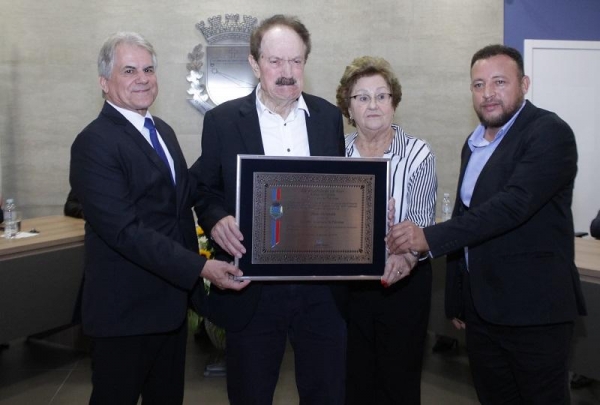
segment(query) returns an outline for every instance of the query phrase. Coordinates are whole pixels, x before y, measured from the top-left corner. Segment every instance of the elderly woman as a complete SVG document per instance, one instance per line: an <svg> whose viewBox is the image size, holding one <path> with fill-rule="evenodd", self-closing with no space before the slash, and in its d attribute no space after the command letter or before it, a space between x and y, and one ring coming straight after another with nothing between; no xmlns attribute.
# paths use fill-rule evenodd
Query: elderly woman
<svg viewBox="0 0 600 405"><path fill-rule="evenodd" d="M347 404L419 404L422 361L430 306L432 275L429 260L408 253L404 255L390 255L387 262L380 282L365 281L352 284L348 317ZM408 219L423 227L434 224L437 181L435 170L435 158L428 144L405 133L400 126L392 123L395 111L401 99L401 86L389 63L381 58L365 56L356 59L346 68L337 90L337 104L357 132L346 135L346 153L348 157L382 157L391 159L391 194L395 201L395 222Z"/></svg>

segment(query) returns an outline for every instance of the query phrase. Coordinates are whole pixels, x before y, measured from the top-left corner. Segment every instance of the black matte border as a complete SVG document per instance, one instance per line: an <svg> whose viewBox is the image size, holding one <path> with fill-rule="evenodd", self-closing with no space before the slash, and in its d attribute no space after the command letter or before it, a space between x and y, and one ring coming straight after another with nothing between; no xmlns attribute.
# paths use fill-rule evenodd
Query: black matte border
<svg viewBox="0 0 600 405"><path fill-rule="evenodd" d="M244 273L244 278L262 277L267 278L291 278L295 279L310 278L328 279L351 278L379 278L383 273L387 255L384 240L387 230L387 214L389 167L389 159L372 159L315 157L297 158L271 157L259 155L238 155L238 174L237 219L239 227L244 237L243 243L247 253L235 263ZM252 254L253 178L255 172L292 173L355 174L364 174L375 175L375 202L373 236L373 263L365 264L252 264Z"/></svg>

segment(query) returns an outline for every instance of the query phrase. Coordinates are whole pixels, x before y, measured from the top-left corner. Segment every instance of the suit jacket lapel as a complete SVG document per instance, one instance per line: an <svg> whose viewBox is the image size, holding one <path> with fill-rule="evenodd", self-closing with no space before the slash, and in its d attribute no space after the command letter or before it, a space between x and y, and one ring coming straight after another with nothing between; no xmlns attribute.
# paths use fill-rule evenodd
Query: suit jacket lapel
<svg viewBox="0 0 600 405"><path fill-rule="evenodd" d="M163 120L155 120L158 132L163 140L173 161L175 179L178 180L181 174L181 163L185 161L182 154L175 135L169 127L165 126ZM164 163L158 156L154 150L154 156L157 160L153 159L153 161L161 163L160 170L166 167ZM165 171L172 179L170 170Z"/></svg>
<svg viewBox="0 0 600 405"><path fill-rule="evenodd" d="M312 102L311 98L303 97L311 115L305 112L306 123L310 154L312 156L322 156L327 154L322 150L323 146L322 138L324 140L324 134L321 134L321 128L318 124L320 121L320 110L316 104Z"/></svg>
<svg viewBox="0 0 600 405"><path fill-rule="evenodd" d="M475 197L479 184L486 181L486 176L497 176L499 172L493 168L506 160L506 156L512 155L515 150L515 146L519 141L519 135L522 130L523 124L530 121L529 115L534 111L533 105L527 100L526 104L513 124L503 138L482 169L474 188L473 193ZM472 152L465 142L465 149L463 152L463 163L461 168L461 172L459 184L459 192L463 180L467 164Z"/></svg>
<svg viewBox="0 0 600 405"><path fill-rule="evenodd" d="M264 155L264 149L261 134L259 121L256 104L256 88L251 94L245 97L239 109L239 114L240 118L237 124L240 135L248 154Z"/></svg>
<svg viewBox="0 0 600 405"><path fill-rule="evenodd" d="M187 164L177 140L175 133L159 119L155 119L155 124L168 149L173 161L176 182L174 186L177 200L177 211L179 212L183 209L188 209L185 205L188 197L185 193L188 193L187 176ZM172 184L171 172L169 170L165 173L169 176L169 180ZM161 170L166 167L160 158L159 159L161 164L160 168ZM154 153L157 157L159 156L155 153Z"/></svg>
<svg viewBox="0 0 600 405"><path fill-rule="evenodd" d="M123 133L137 145L160 172L169 179L172 184L172 179L170 170L160 158L154 149L137 129L120 113L109 104L105 102L102 112L104 114L111 119L114 123L123 127ZM165 142L174 160L174 166L176 166L175 158L171 152L172 146L168 144L159 127L157 127L158 131Z"/></svg>
<svg viewBox="0 0 600 405"><path fill-rule="evenodd" d="M468 145L468 139L472 135L470 134L464 144L461 153L461 164L458 183L457 186L456 197L457 195L456 201L461 201L462 204L461 194L462 182L463 184L465 174L469 159L471 155L471 151Z"/></svg>

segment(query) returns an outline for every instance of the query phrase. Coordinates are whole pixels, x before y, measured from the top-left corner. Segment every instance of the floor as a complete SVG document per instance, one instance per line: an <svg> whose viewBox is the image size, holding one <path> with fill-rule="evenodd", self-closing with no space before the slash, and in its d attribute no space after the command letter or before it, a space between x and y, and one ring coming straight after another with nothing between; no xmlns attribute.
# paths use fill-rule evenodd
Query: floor
<svg viewBox="0 0 600 405"><path fill-rule="evenodd" d="M0 405L78 405L87 403L91 391L90 372L90 361L85 350L76 350L71 347L51 341L34 339L10 341L10 347L0 352ZM430 352L434 337L429 335L422 381L422 404L467 405L478 403L473 387L464 348L459 347L457 351L442 354ZM206 336L196 336L189 334L186 379L185 404L207 404L214 405L227 404L225 377L204 377L206 363L211 363L215 354ZM274 405L298 404L293 372L293 357L290 347L285 357L277 390L275 396ZM590 386L572 391L572 404L578 405L600 404L600 382L594 382Z"/></svg>

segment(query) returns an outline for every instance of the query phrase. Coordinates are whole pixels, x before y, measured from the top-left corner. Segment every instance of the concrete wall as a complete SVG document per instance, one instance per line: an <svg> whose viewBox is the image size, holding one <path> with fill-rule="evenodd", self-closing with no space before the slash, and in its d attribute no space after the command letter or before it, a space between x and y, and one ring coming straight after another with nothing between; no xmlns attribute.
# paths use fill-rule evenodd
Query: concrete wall
<svg viewBox="0 0 600 405"><path fill-rule="evenodd" d="M169 122L177 133L189 166L200 155L200 136L204 117L187 102L187 54L199 43L206 44L195 24L212 16L230 13L247 14L262 19L276 13L295 14L304 22L312 34L313 49L306 68L306 90L334 102L337 84L346 64L357 56L368 54L382 56L389 60L400 78L403 88L403 98L395 118L408 132L431 142L438 161L439 191L455 192L460 148L464 139L477 123L471 104L469 88L469 64L472 54L484 45L503 41L503 2L495 0L443 0L295 1L283 0L278 2L227 0L210 2L182 0L169 2L150 0L142 3L129 0L90 2L75 0L56 0L49 2L34 0L0 0L0 176L2 197L14 197L26 217L60 214L68 191L69 148L76 134L99 113L102 103L96 68L96 58L103 40L113 31L130 30L141 32L154 44L159 60L158 74L160 93L151 112Z"/></svg>

